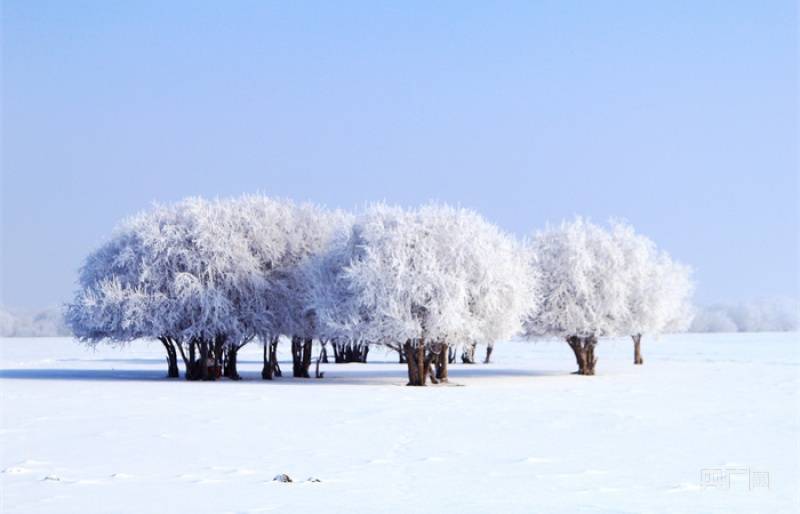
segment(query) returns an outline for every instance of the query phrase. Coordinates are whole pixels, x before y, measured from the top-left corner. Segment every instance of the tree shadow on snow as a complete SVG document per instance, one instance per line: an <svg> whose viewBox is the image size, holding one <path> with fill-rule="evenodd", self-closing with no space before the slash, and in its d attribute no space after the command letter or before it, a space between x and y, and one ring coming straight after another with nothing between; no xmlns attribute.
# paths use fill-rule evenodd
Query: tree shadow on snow
<svg viewBox="0 0 800 514"><path fill-rule="evenodd" d="M394 362L392 368L384 367L389 363L373 363L380 367L373 369L363 364L333 364L323 365L324 379L313 379L314 369L310 370L312 378L295 378L291 376L291 362L281 362L281 366L284 371L284 377L276 377L272 382L261 380L260 370L240 370L242 381L218 380L226 383L292 385L404 385L407 379L407 370ZM156 369L68 369L46 368L18 369L0 369L0 379L33 380L100 381L165 381L191 383L201 382L187 382L183 377L183 370L180 379L170 379L166 377L166 370ZM569 375L568 370L561 371L501 368L479 365L451 366L449 375L451 385L458 385L459 379L522 378L531 378ZM105 359L100 362L143 363L159 363L159 359ZM67 361L80 361L80 359L68 359Z"/></svg>
<svg viewBox="0 0 800 514"><path fill-rule="evenodd" d="M98 380L121 381L144 381L167 380L165 370L129 370L107 369L42 369L0 369L0 379L45 380Z"/></svg>

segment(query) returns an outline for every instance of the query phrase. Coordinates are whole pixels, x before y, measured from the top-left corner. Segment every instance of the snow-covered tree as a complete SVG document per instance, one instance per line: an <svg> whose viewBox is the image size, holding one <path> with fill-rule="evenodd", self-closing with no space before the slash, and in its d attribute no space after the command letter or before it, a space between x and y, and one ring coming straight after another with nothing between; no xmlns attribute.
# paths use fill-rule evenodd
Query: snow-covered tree
<svg viewBox="0 0 800 514"><path fill-rule="evenodd" d="M627 307L625 317L621 320L622 330L630 334L634 343L634 364L642 364L641 347L641 339L644 334L656 336L666 331L684 331L690 322L692 310L691 301L692 285L689 268L674 261L664 252L659 252L653 242L645 236L636 233L632 226L619 222L614 222L611 229L613 240L623 253L622 282L625 286Z"/></svg>
<svg viewBox="0 0 800 514"><path fill-rule="evenodd" d="M327 343L327 336L321 332L315 307L310 299L316 278L311 271L311 261L326 253L334 241L342 239L350 228L351 216L340 211L328 211L310 204L295 205L285 218L282 234L289 235L285 253L265 270L266 284L265 296L270 314L269 330L273 338L282 335L291 339L294 376L308 378L313 339L318 339L323 343Z"/></svg>
<svg viewBox="0 0 800 514"><path fill-rule="evenodd" d="M485 362L489 363L494 343L517 334L521 329L521 320L532 315L538 307L536 270L529 265L530 257L528 249L514 238L472 211L435 205L420 208L421 218L438 224L440 229L449 239L444 246L446 252L442 257L445 262L451 262L453 270L459 272L466 288L467 302L467 324L462 327L461 341L467 354L473 354L476 344L486 344L487 350ZM441 356L451 362L456 355Z"/></svg>
<svg viewBox="0 0 800 514"><path fill-rule="evenodd" d="M171 206L157 206L124 222L111 240L87 258L80 275L80 288L67 310L67 320L77 337L92 344L105 339L122 344L138 338L158 338L168 351L168 376L177 376L177 353L181 355L188 379L209 379L222 369L224 353L232 362L227 374L236 379L235 352L254 337L255 333L246 316L247 310L242 308L258 291L261 278L240 225L241 217L236 214L237 202L232 200L210 202L193 197Z"/></svg>
<svg viewBox="0 0 800 514"><path fill-rule="evenodd" d="M305 290L305 309L312 313L318 336L324 348L329 341L333 350L335 363L354 362L366 362L370 344L363 337L359 330L362 315L355 301L355 295L346 276L346 271L351 259L356 258L360 241L351 220L346 229L337 233L326 250L309 259L297 270L304 275L303 282L309 286Z"/></svg>
<svg viewBox="0 0 800 514"><path fill-rule="evenodd" d="M519 327L533 293L533 277L512 239L471 211L439 205L430 205L410 210L378 204L370 207L356 220L348 240L336 246L330 254L320 261L317 274L324 279L316 289L318 314L326 332L339 337L402 348L408 364L409 385L424 385L430 373L435 380L446 379L447 349L449 344L462 341L490 341L512 335ZM431 371L431 365L436 367L436 377Z"/></svg>
<svg viewBox="0 0 800 514"><path fill-rule="evenodd" d="M51 307L46 309L36 310L9 311L0 307L0 337L53 337L70 335L70 331L65 323L61 307Z"/></svg>
<svg viewBox="0 0 800 514"><path fill-rule="evenodd" d="M800 302L796 299L781 297L754 300L732 304L720 304L698 308L691 324L690 331L695 332L738 332L787 331L796 331L800 326Z"/></svg>
<svg viewBox="0 0 800 514"><path fill-rule="evenodd" d="M294 373L306 377L314 326L303 311L303 285L294 271L304 260L324 249L334 230L340 230L348 216L337 212L328 212L314 206L260 196L248 196L240 198L210 201L192 198L170 206L159 206L125 221L110 241L87 258L80 277L80 289L68 310L68 320L76 336L92 344L104 340L123 343L140 338L159 338L167 350L170 376L177 376L177 354L183 358L188 378L212 378L218 369L231 378L238 378L236 359L238 350L257 336L265 345L264 377L269 379L278 368L275 356L278 337L284 335L302 343L292 346L300 362Z"/></svg>
<svg viewBox="0 0 800 514"><path fill-rule="evenodd" d="M537 313L526 320L524 332L527 337L556 336L565 338L575 355L578 366L578 374L594 375L597 359L595 353L598 337L624 334L626 329L623 322L626 318L628 309L624 267L624 254L610 232L581 218L576 219L556 227L549 227L535 234L532 242L533 264L539 275L541 302Z"/></svg>
<svg viewBox="0 0 800 514"><path fill-rule="evenodd" d="M4 309L0 309L0 337L13 337L16 332L16 320L14 315Z"/></svg>

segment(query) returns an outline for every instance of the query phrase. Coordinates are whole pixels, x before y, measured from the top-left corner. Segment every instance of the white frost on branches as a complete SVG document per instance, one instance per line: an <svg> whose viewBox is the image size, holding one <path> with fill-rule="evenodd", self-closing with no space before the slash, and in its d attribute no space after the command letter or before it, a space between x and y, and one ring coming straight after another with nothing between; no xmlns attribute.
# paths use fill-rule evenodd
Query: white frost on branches
<svg viewBox="0 0 800 514"><path fill-rule="evenodd" d="M513 239L472 211L433 204L414 209L377 204L367 208L354 222L348 238L339 240L328 253L315 260L313 273L316 278L312 301L317 307L322 329L328 336L395 345L410 341L432 343L490 342L510 337L519 330L522 317L530 312L535 282L525 254Z"/></svg>
<svg viewBox="0 0 800 514"><path fill-rule="evenodd" d="M631 335L642 334L656 335L666 332L676 332L685 331L691 321L692 313L691 296L693 289L690 268L672 260L668 254L658 251L654 242L644 236L637 234L631 226L620 222L612 222L611 233L614 243L623 252L623 264L620 275L616 279L621 281L626 292L627 307L624 315L620 322L619 332Z"/></svg>
<svg viewBox="0 0 800 514"><path fill-rule="evenodd" d="M624 334L626 330L624 323L628 308L626 286L622 279L624 272L624 253L614 240L609 232L581 218L576 219L556 227L549 227L535 234L531 246L541 283L541 305L538 315L529 317L525 324L525 335L529 337L551 336L568 337L612 336Z"/></svg>

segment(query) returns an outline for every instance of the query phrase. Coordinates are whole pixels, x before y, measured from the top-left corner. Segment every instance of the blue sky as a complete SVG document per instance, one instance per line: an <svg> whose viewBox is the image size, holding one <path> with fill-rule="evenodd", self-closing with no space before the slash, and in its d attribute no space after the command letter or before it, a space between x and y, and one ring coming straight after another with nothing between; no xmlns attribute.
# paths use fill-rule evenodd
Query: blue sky
<svg viewBox="0 0 800 514"><path fill-rule="evenodd" d="M38 2L4 0L2 16L2 305L27 308L54 305L69 299L82 258L105 239L119 220L157 201L173 201L189 195L224 196L257 191L349 209L376 199L411 205L435 198L473 208L519 236L578 213L600 221L612 216L625 218L674 256L694 267L699 303L798 294L798 248L797 9L794 1L534 2Z"/></svg>

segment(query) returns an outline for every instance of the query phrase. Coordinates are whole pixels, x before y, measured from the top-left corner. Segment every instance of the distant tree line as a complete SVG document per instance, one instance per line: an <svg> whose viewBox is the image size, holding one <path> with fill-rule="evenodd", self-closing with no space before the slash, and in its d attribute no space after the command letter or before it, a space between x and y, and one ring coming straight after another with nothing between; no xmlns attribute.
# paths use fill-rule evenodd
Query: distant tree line
<svg viewBox="0 0 800 514"><path fill-rule="evenodd" d="M65 322L62 310L59 306L45 309L30 311L11 311L0 308L0 337L41 337L66 336L71 335L71 331Z"/></svg>
<svg viewBox="0 0 800 514"><path fill-rule="evenodd" d="M275 352L281 339L290 341L294 377L310 377L314 340L320 349L315 361L365 362L370 348L378 345L397 351L399 360L407 365L409 386L448 380L448 365L460 356L463 362L475 362L475 345L486 344L488 361L494 344L518 335L530 339L556 336L564 339L575 354L579 374L594 375L598 339L629 334L634 342L634 363L642 364L641 336L686 329L691 320L691 272L625 223L612 221L606 228L579 218L535 232L529 240L519 241L473 211L439 204L408 208L376 204L352 214L260 195L210 201L196 198L154 208L123 221L108 242L88 256L79 275L80 288L66 310L66 321L77 337L89 344L125 345L139 339L157 339L164 345L169 377L178 377L181 363L188 380L212 380L221 375L238 380L237 355L242 346L257 342L263 349L262 377L269 380L282 373Z"/></svg>
<svg viewBox="0 0 800 514"><path fill-rule="evenodd" d="M696 308L694 318L689 328L690 332L760 332L773 331L777 332L796 331L800 328L800 302L789 298L772 298L729 304L719 304Z"/></svg>

